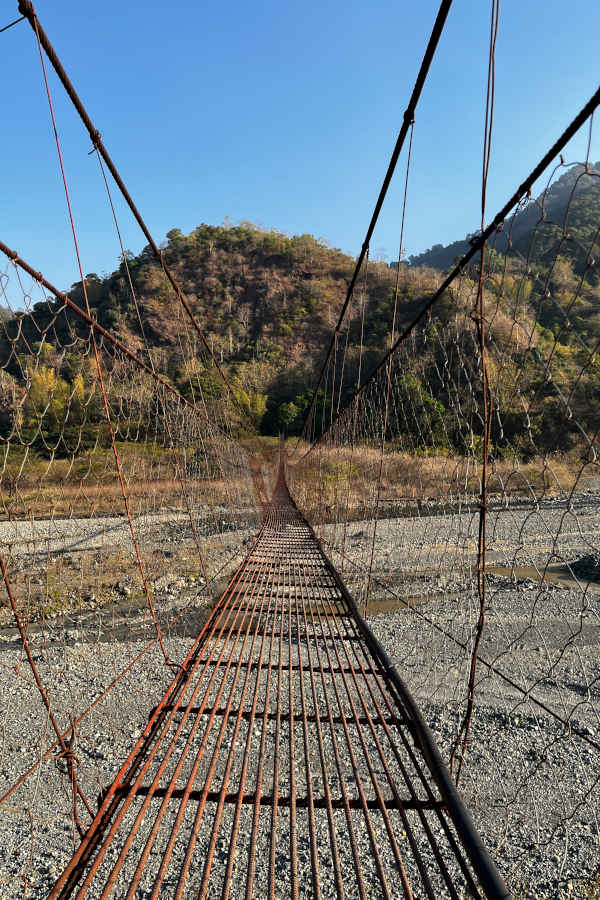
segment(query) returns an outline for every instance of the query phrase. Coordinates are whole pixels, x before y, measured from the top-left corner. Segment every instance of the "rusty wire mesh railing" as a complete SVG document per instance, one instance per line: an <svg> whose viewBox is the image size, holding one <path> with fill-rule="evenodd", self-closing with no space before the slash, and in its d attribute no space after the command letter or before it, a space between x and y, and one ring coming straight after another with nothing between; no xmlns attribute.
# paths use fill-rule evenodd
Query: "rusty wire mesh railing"
<svg viewBox="0 0 600 900"><path fill-rule="evenodd" d="M600 187L600 166L588 158L569 164L563 159L547 168L557 154L556 145L545 161L546 181L536 199L520 188L510 209L473 240L467 256L446 277L400 265L396 285L389 295L390 323L386 349L369 338L379 310L370 310L358 288L340 329L289 471L292 492L376 632L385 643L431 727L479 829L515 896L597 897L600 887L600 655L600 564L598 430L600 426L598 332L600 224L596 213ZM591 128L591 115L600 98L598 92L574 124Z"/></svg>
<svg viewBox="0 0 600 900"><path fill-rule="evenodd" d="M261 453L244 401L227 380L180 287L149 232L95 131L90 134L98 163L96 174L113 226L122 266L114 286L116 305L132 314L106 328L98 323L94 276L84 277L62 149L47 60L64 75L30 4L22 5L33 30L69 214L80 280L66 296L3 242L0 282L0 563L5 599L0 610L1 716L0 826L1 896L43 895L67 862L94 817L99 794L110 784L154 705L178 671L212 606L243 557L259 520L268 460ZM132 266L123 246L113 196L120 189L148 241L143 265ZM136 293L153 283L169 311L167 328L157 348L152 310L140 308Z"/></svg>
<svg viewBox="0 0 600 900"><path fill-rule="evenodd" d="M242 386L229 381L183 290L140 215L28 0L18 7L33 29L74 239L79 282L66 296L5 244L0 243L0 452L0 565L7 603L0 609L0 893L8 897L67 895L76 888L93 896L231 895L398 896L504 896L504 887L465 819L393 662L418 702L483 836L515 895L595 897L600 890L598 861L600 557L598 550L598 254L599 223L586 218L584 197L599 193L600 173L589 157L568 167L562 159L535 202L526 194L600 103L598 91L490 225L484 217L492 131L497 0L492 5L480 235L447 277L398 265L384 329L368 303L368 286L380 270L369 262L369 238L406 137L412 153L413 113L450 5L442 3L375 212L308 410L305 432L290 461L288 478L299 513L280 480L265 512L274 451L257 436ZM51 65L87 130L120 255L119 304L133 315L106 328L98 323L93 276L84 276L54 106ZM124 249L112 192L118 189L149 243L134 267ZM148 340L158 318L138 304L138 290L149 286L170 311L168 332ZM188 773L192 746L205 781L178 787L168 777ZM386 655L360 617L351 597L367 612ZM315 543L315 531L352 595ZM209 685L201 709L194 705L203 678ZM159 800L156 830L144 812ZM196 829L207 803L214 816ZM158 780L136 779L138 765ZM172 860L180 865L178 877L165 874ZM181 806L163 814L171 797Z"/></svg>
<svg viewBox="0 0 600 900"><path fill-rule="evenodd" d="M170 680L256 529L263 466L248 440L246 450L227 433L236 422L222 390L212 400L202 381L211 367L195 346L185 394L181 394L160 375L161 353L152 353L152 367L144 367L26 274L16 261L8 261L0 274L2 304L16 313L2 325L1 414L1 565L7 600L1 611L2 675L2 771L1 776L3 896L21 895L38 868L49 834L65 827L64 852L75 846L94 812L98 793L111 781L131 736L145 724L150 710Z"/></svg>

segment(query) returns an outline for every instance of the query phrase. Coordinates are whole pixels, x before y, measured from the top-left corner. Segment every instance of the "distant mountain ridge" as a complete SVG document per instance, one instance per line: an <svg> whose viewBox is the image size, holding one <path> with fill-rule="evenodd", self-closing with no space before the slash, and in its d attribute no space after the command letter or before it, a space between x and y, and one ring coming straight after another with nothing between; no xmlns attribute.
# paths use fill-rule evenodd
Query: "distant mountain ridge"
<svg viewBox="0 0 600 900"><path fill-rule="evenodd" d="M586 247L592 244L600 211L600 161L589 165L587 173L583 165L577 164L570 167L540 195L518 211L516 216L509 216L504 228L491 243L495 250L501 253L528 258L531 262L539 264L547 263L549 256L555 253L566 221L571 247L561 247L561 251L572 259L576 272L585 264ZM437 244L420 254L410 256L407 261L411 267L425 266L443 271L452 267L470 247L470 240L474 235L468 233L464 239L455 241L447 245ZM535 241L531 242L535 230Z"/></svg>

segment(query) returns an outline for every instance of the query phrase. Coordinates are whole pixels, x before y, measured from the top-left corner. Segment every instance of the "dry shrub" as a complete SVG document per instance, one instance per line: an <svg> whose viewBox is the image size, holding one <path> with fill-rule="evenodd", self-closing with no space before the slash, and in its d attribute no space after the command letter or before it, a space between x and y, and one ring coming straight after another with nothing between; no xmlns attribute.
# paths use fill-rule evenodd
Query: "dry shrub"
<svg viewBox="0 0 600 900"><path fill-rule="evenodd" d="M380 464L382 468L380 498L383 504L424 501L444 503L476 501L481 489L481 462L474 457L451 454L413 454L397 451L386 451L382 460L380 448L358 446L353 449L349 447L322 447L314 454L312 466L289 465L290 480L294 494L301 508L312 509L325 506L335 519L346 511L355 518L375 501ZM491 461L488 473L488 495L492 500L537 499L571 491L577 485L585 488L585 479L600 475L600 468L596 464L582 468L581 458L574 454L538 456L526 462L514 458L502 458Z"/></svg>

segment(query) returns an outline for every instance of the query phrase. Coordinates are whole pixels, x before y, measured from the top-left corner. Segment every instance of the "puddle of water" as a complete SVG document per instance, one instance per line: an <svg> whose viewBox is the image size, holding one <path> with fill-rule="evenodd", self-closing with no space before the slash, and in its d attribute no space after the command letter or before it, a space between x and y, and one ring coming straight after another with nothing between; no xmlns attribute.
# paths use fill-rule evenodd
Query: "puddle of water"
<svg viewBox="0 0 600 900"><path fill-rule="evenodd" d="M460 593L443 593L438 590L433 591L429 594L410 595L404 598L388 595L384 597L373 598L369 599L367 607L366 615L371 616L399 610L409 609L415 607L427 604L433 601L442 599L446 600L464 597L464 592Z"/></svg>
<svg viewBox="0 0 600 900"><path fill-rule="evenodd" d="M514 568L502 566L486 566L487 574L494 574L513 579L527 579L541 584L549 582L573 590L581 591L586 582L585 578L576 579L566 565L554 564L541 571L534 566L515 566ZM411 595L404 598L387 595L383 597L371 598L368 603L367 615L376 615L426 604L436 599L451 599L464 597L465 592L442 593L436 591L429 594ZM591 581L586 587L589 591L600 595L600 584ZM473 571L473 577L477 577Z"/></svg>
<svg viewBox="0 0 600 900"><path fill-rule="evenodd" d="M581 590L581 586L586 584L586 578L575 579L566 565L558 564L553 564L545 570L539 570L534 566L517 566L513 567L495 566L487 566L486 570L488 574L495 574L510 578L527 579L540 583L549 582L572 589ZM591 592L600 594L600 584L590 581L587 587Z"/></svg>

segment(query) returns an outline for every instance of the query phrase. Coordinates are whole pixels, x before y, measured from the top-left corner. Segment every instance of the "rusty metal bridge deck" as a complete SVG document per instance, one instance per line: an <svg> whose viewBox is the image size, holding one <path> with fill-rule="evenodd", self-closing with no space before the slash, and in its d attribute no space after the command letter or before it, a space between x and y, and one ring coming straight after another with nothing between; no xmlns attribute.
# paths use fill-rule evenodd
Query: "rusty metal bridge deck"
<svg viewBox="0 0 600 900"><path fill-rule="evenodd" d="M99 812L50 897L189 897L424 897L509 896L472 825L416 707L381 647L377 644L311 530L290 499L282 472L251 551L235 574L114 783L99 800Z"/></svg>

